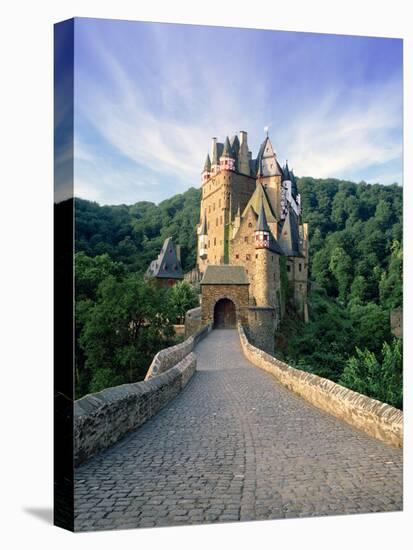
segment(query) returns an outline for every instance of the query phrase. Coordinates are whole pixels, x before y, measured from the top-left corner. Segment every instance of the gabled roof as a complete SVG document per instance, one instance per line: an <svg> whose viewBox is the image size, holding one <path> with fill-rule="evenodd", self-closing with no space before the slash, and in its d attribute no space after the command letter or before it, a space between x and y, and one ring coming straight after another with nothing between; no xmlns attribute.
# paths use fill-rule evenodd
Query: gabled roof
<svg viewBox="0 0 413 550"><path fill-rule="evenodd" d="M299 225L298 218L292 208L288 208L286 217L284 223L282 227L281 234L279 241L284 252L288 256L302 256L300 244Z"/></svg>
<svg viewBox="0 0 413 550"><path fill-rule="evenodd" d="M222 284L229 285L227 284L242 285L249 285L249 281L244 266L222 265L208 265L200 284L208 284L215 285Z"/></svg>
<svg viewBox="0 0 413 550"><path fill-rule="evenodd" d="M171 237L168 237L164 242L161 251L156 260L152 261L146 273L147 275L158 278L179 279L183 279L183 274L181 265L177 257L175 246Z"/></svg>
<svg viewBox="0 0 413 550"><path fill-rule="evenodd" d="M276 222L277 219L273 211L263 185L261 183L257 183L256 188L243 211L242 216L245 216L249 208L252 207L255 213L258 215L260 209L261 201L263 202L266 218L268 222Z"/></svg>

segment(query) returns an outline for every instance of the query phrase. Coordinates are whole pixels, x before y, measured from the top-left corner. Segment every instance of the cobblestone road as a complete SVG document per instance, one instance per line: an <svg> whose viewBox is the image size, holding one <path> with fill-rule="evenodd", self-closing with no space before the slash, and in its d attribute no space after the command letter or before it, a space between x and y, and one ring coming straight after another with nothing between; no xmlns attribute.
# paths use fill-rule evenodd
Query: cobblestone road
<svg viewBox="0 0 413 550"><path fill-rule="evenodd" d="M79 467L76 472L75 504L76 512L75 530L91 530L158 526L210 522L313 516L400 510L402 506L402 451L367 436L308 404L282 387L268 374L249 363L242 354L237 331L215 330L197 346L198 370L184 391L155 417L112 447Z"/></svg>

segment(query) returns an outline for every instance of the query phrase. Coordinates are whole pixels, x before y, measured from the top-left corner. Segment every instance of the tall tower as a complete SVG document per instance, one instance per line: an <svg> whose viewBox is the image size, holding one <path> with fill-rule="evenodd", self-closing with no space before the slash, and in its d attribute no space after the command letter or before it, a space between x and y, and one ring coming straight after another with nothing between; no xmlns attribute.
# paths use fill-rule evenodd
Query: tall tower
<svg viewBox="0 0 413 550"><path fill-rule="evenodd" d="M271 302L269 283L270 271L270 230L267 221L264 208L263 201L261 200L260 208L255 230L255 247L256 253L254 285L255 297L257 306L269 306Z"/></svg>

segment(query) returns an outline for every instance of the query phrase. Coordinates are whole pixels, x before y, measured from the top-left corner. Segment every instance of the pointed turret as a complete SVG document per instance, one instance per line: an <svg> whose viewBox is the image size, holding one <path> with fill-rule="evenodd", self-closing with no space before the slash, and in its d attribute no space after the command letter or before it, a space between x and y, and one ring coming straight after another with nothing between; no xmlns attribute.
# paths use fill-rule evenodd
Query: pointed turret
<svg viewBox="0 0 413 550"><path fill-rule="evenodd" d="M228 170L233 170L234 168L235 160L234 162L234 157L230 143L228 137L226 137L223 150L220 159L220 165L221 169Z"/></svg>
<svg viewBox="0 0 413 550"><path fill-rule="evenodd" d="M284 167L282 171L283 173L283 181L291 181L291 177L288 165L288 161L287 159Z"/></svg>
<svg viewBox="0 0 413 550"><path fill-rule="evenodd" d="M222 152L222 156L226 157L233 158L233 154L231 146L229 140L228 135L225 140L223 154Z"/></svg>
<svg viewBox="0 0 413 550"><path fill-rule="evenodd" d="M261 199L260 207L256 226L256 231L263 231L269 233L270 231L267 221L267 218L266 218L264 206L262 198Z"/></svg>
<svg viewBox="0 0 413 550"><path fill-rule="evenodd" d="M202 171L210 172L211 168L211 162L209 154L208 153L205 161L204 168L204 170Z"/></svg>
<svg viewBox="0 0 413 550"><path fill-rule="evenodd" d="M208 153L205 161L204 168L202 174L202 182L204 182L208 180L210 176L211 172L211 163L209 154Z"/></svg>
<svg viewBox="0 0 413 550"><path fill-rule="evenodd" d="M265 248L269 248L270 242L270 230L268 225L263 202L262 195L261 197L258 217L255 230L255 249Z"/></svg>

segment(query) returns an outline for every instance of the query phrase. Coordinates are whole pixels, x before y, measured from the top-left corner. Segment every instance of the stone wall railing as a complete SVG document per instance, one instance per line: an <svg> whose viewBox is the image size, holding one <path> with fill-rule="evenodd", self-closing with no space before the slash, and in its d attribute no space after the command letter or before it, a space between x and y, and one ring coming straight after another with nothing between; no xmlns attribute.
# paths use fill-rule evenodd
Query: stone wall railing
<svg viewBox="0 0 413 550"><path fill-rule="evenodd" d="M184 358L165 372L146 381L112 387L97 393L88 395L76 401L74 407L74 452L75 466L79 464L118 441L124 435L140 426L154 415L180 392L190 380L196 369L196 357L194 353L188 353Z"/></svg>
<svg viewBox="0 0 413 550"><path fill-rule="evenodd" d="M403 447L403 412L391 406L346 388L327 379L294 368L250 344L241 325L238 326L242 350L248 360L258 367L270 373L285 387L302 397L315 406L345 421L353 426L378 439L398 447Z"/></svg>
<svg viewBox="0 0 413 550"><path fill-rule="evenodd" d="M211 329L211 325L206 325L195 334L189 337L184 341L176 345L159 351L154 357L145 377L145 381L146 381L165 372L182 359L193 350L196 344L209 333Z"/></svg>

